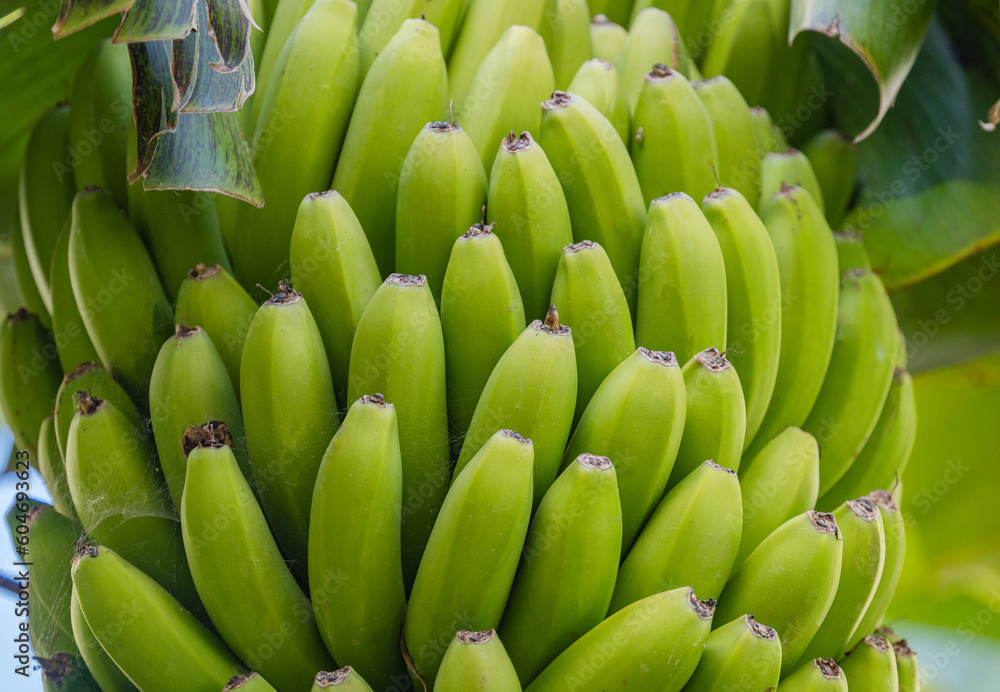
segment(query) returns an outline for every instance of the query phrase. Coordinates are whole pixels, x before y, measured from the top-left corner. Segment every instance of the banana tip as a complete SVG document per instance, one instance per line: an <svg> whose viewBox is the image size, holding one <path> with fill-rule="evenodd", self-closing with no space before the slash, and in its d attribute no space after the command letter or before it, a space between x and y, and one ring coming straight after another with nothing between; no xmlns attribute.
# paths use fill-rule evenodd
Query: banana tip
<svg viewBox="0 0 1000 692"><path fill-rule="evenodd" d="M315 681L316 688L326 688L339 685L347 679L352 670L350 666L347 666L334 671L322 671L316 674Z"/></svg>
<svg viewBox="0 0 1000 692"><path fill-rule="evenodd" d="M221 421L210 421L202 425L189 427L182 435L181 445L184 456L186 459L194 449L205 447L214 448L231 447L233 442L232 436L225 422Z"/></svg>
<svg viewBox="0 0 1000 692"><path fill-rule="evenodd" d="M565 108L571 103L573 102L574 98L572 94L562 91L557 90L557 91L552 92L551 98L541 103L542 108L546 110L555 110Z"/></svg>
<svg viewBox="0 0 1000 692"><path fill-rule="evenodd" d="M525 130L518 136L513 129L509 133L502 141L502 148L508 153L514 153L526 150L531 147L533 141L530 134Z"/></svg>
<svg viewBox="0 0 1000 692"><path fill-rule="evenodd" d="M260 677L258 673L252 671L246 673L238 674L232 677L228 682L223 689L223 692L229 692L240 688L247 684L256 677Z"/></svg>
<svg viewBox="0 0 1000 692"><path fill-rule="evenodd" d="M820 533L824 533L832 535L839 539L840 535L835 516L832 513L818 512L811 510L807 512L810 521L815 530Z"/></svg>
<svg viewBox="0 0 1000 692"><path fill-rule="evenodd" d="M575 462L586 468L600 470L610 470L613 466L611 461L608 457L586 453L576 456Z"/></svg>
<svg viewBox="0 0 1000 692"><path fill-rule="evenodd" d="M203 263L199 263L189 271L187 277L196 281L203 281L217 274L221 268L220 264L207 265Z"/></svg>
<svg viewBox="0 0 1000 692"><path fill-rule="evenodd" d="M666 366L677 367L677 359L675 354L670 351L656 351L647 349L643 347L639 347L638 351L645 359L653 363Z"/></svg>
<svg viewBox="0 0 1000 692"><path fill-rule="evenodd" d="M832 659L826 658L813 659L813 665L819 669L824 678L834 680L838 680L842 679L842 673L840 668L836 662Z"/></svg>
<svg viewBox="0 0 1000 692"><path fill-rule="evenodd" d="M418 287L425 285L426 281L425 275L409 275L398 273L392 273L385 281L385 283L392 285L407 287L411 286Z"/></svg>
<svg viewBox="0 0 1000 692"><path fill-rule="evenodd" d="M876 520L878 516L877 510L871 500L866 497L862 497L855 500L850 500L846 502L848 508L865 521L872 522Z"/></svg>
<svg viewBox="0 0 1000 692"><path fill-rule="evenodd" d="M872 503L886 511L893 512L898 511L898 507L890 492L885 490L875 490L867 496Z"/></svg>
<svg viewBox="0 0 1000 692"><path fill-rule="evenodd" d="M77 409L81 415L86 416L92 415L104 406L104 400L92 395L89 390L79 390L75 392L74 397L77 403Z"/></svg>
<svg viewBox="0 0 1000 692"><path fill-rule="evenodd" d="M746 614L744 617L745 623L755 637L770 640L775 640L777 637L777 633L775 629L756 621L754 615L750 614Z"/></svg>
<svg viewBox="0 0 1000 692"><path fill-rule="evenodd" d="M697 597L692 587L688 587L689 592L688 597L689 605L700 618L706 620L711 620L714 614L717 603L715 599L702 600Z"/></svg>
<svg viewBox="0 0 1000 692"><path fill-rule="evenodd" d="M455 638L458 642L465 644L483 644L488 642L495 637L495 629L487 629L489 630L475 631L461 630L456 633Z"/></svg>

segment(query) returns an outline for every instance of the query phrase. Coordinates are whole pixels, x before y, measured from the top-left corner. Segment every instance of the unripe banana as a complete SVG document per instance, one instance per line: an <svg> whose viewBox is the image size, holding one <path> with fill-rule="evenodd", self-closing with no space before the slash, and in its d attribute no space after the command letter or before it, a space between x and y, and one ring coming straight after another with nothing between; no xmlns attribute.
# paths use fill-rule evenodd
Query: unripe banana
<svg viewBox="0 0 1000 692"><path fill-rule="evenodd" d="M241 357L245 338L257 309L255 302L225 268L217 264L209 266L198 264L191 269L179 288L175 311L175 323L201 327L210 337L224 363L235 391L239 395Z"/></svg>
<svg viewBox="0 0 1000 692"><path fill-rule="evenodd" d="M628 25L631 17L633 6L633 0L588 0L588 5L594 15L594 22L596 23L603 17L622 26Z"/></svg>
<svg viewBox="0 0 1000 692"><path fill-rule="evenodd" d="M595 15L590 25L590 36L593 58L611 63L615 61L628 37L628 32L621 23L617 23L604 14L598 12L597 7L602 4L602 0L589 0L588 4ZM622 18L622 22L627 22L628 16ZM579 93L571 87L569 91Z"/></svg>
<svg viewBox="0 0 1000 692"><path fill-rule="evenodd" d="M636 274L645 219L645 207L641 188L625 147L614 128L596 108L581 98L568 93L558 91L542 104L543 113L540 140L562 184L571 217L574 241L593 240L604 248L634 311Z"/></svg>
<svg viewBox="0 0 1000 692"><path fill-rule="evenodd" d="M761 166L761 213L764 215L772 197L782 193L786 185L801 188L807 192L822 214L825 214L825 203L822 191L808 158L800 151L793 148L780 152L763 154Z"/></svg>
<svg viewBox="0 0 1000 692"><path fill-rule="evenodd" d="M375 293L358 325L351 354L348 400L354 401L366 394L381 393L394 407L397 418L402 465L402 522L401 537L404 582L408 589L412 584L425 546L448 489L450 470L446 391L445 349L440 321L433 297L423 277L392 274Z"/></svg>
<svg viewBox="0 0 1000 692"><path fill-rule="evenodd" d="M873 634L866 637L842 659L840 665L851 686L869 692L896 692L900 689L893 646L881 635Z"/></svg>
<svg viewBox="0 0 1000 692"><path fill-rule="evenodd" d="M679 361L688 362L694 355L710 345L724 346L726 339L727 315L726 272L719 242L696 202L684 193L672 193L665 197L654 199L649 209L640 257L636 330L636 342L650 349L673 349Z"/></svg>
<svg viewBox="0 0 1000 692"><path fill-rule="evenodd" d="M356 40L356 6L349 0L316 0L291 33L277 61L274 74L263 96L261 109L253 138L253 164L265 197L264 208L241 204L235 222L240 230L231 248L236 276L248 291L257 283L272 285L286 274L290 241L297 210L305 195L325 188L344 144L355 96L358 92L358 48Z"/></svg>
<svg viewBox="0 0 1000 692"><path fill-rule="evenodd" d="M884 529L878 510L866 497L853 501L847 501L834 512L844 543L841 575L835 598L820 628L806 649L800 663L819 656L838 658L847 651L848 644L874 595L883 571L885 555Z"/></svg>
<svg viewBox="0 0 1000 692"><path fill-rule="evenodd" d="M563 247L573 242L569 210L559 179L541 146L526 131L517 136L513 131L502 142L491 171L487 207L487 218L503 245L504 253L515 277L527 317L542 315L548 309L551 290Z"/></svg>
<svg viewBox="0 0 1000 692"><path fill-rule="evenodd" d="M475 146L464 130L453 122L429 122L416 136L404 160L400 174L395 223L395 269L400 273L416 275L423 274L436 301L440 301L442 284L450 255L456 239L481 217L487 198L487 178Z"/></svg>
<svg viewBox="0 0 1000 692"><path fill-rule="evenodd" d="M624 89L632 111L635 111L644 80L644 76L654 64L661 64L678 71L690 78L695 78L691 70L695 69L675 23L668 13L658 8L649 7L637 13L632 20L628 37L622 46L614 64L623 81Z"/></svg>
<svg viewBox="0 0 1000 692"><path fill-rule="evenodd" d="M200 327L178 325L175 334L163 344L153 370L150 385L150 402L151 422L160 464L175 506L180 507L187 465L182 439L188 427L203 424L207 421L222 421L232 437L233 453L246 479L252 479L246 445L246 437L239 402L224 364L209 335Z"/></svg>
<svg viewBox="0 0 1000 692"><path fill-rule="evenodd" d="M129 393L143 400L147 397L150 377L159 348L172 332L174 315L150 258L136 232L122 216L111 195L97 188L79 192L74 199L68 253L71 284L87 332L105 367Z"/></svg>
<svg viewBox="0 0 1000 692"><path fill-rule="evenodd" d="M849 230L842 232L835 232L834 237L838 254L838 264L841 274L851 269L871 269L871 262L864 243L863 236L860 232Z"/></svg>
<svg viewBox="0 0 1000 692"><path fill-rule="evenodd" d="M66 478L65 465L59 450L55 427L54 416L50 415L43 420L40 428L36 466L44 481L47 489L52 497L52 504L55 510L62 515L74 521L78 521Z"/></svg>
<svg viewBox="0 0 1000 692"><path fill-rule="evenodd" d="M303 584L305 580L310 506L304 499L311 496L322 457L339 424L333 382L319 329L302 294L279 283L279 292L258 309L246 337L241 362L241 399L248 450L255 486L264 512L269 518L276 540Z"/></svg>
<svg viewBox="0 0 1000 692"><path fill-rule="evenodd" d="M763 420L773 392L778 371L782 333L782 300L779 267L773 245L766 229L745 197L734 189L720 188L706 197L703 203L703 210L719 241L725 264L727 296L727 350L732 353L730 358L739 375L746 403L745 445L753 440Z"/></svg>
<svg viewBox="0 0 1000 692"><path fill-rule="evenodd" d="M684 75L662 64L656 64L649 73L645 74L631 123L632 136L629 143L631 158L647 204L659 197L676 192L684 192L699 200L716 188L716 169L719 158L712 122L704 105Z"/></svg>
<svg viewBox="0 0 1000 692"><path fill-rule="evenodd" d="M498 430L505 428L521 431L532 439L534 451L533 499L536 507L558 474L563 453L572 426L577 390L577 372L575 352L570 328L560 324L558 313L553 305L544 321L534 320L519 336L499 360L485 386L476 408L454 470L453 484L463 469Z"/></svg>
<svg viewBox="0 0 1000 692"><path fill-rule="evenodd" d="M724 20L724 12L729 5L729 0L633 0L626 0L626 4L632 6L632 22L640 12L649 7L658 7L668 12L675 21L682 35L694 41L695 57L699 57L720 29L720 20Z"/></svg>
<svg viewBox="0 0 1000 692"><path fill-rule="evenodd" d="M591 59L583 63L569 84L568 91L578 95L593 105L609 120L624 143L628 146L630 131L630 112L617 71L611 63L600 59Z"/></svg>
<svg viewBox="0 0 1000 692"><path fill-rule="evenodd" d="M497 362L525 328L524 309L519 291L499 238L493 232L493 225L475 224L454 243L444 280L440 309L447 371L448 415L453 430L461 437L467 432L477 403Z"/></svg>
<svg viewBox="0 0 1000 692"><path fill-rule="evenodd" d="M606 377L636 349L628 302L614 274L614 270L603 248L595 242L584 240L564 248L553 286L551 303L560 306L562 312L561 319L571 327L577 366L577 394L575 419L579 420L592 397Z"/></svg>
<svg viewBox="0 0 1000 692"><path fill-rule="evenodd" d="M782 646L782 675L788 675L819 628L834 599L840 576L843 545L834 515L815 512L811 510L786 522L761 543L732 575L719 599L718 621L726 622L744 613L751 613L777 630Z"/></svg>
<svg viewBox="0 0 1000 692"><path fill-rule="evenodd" d="M48 311L52 313L51 274L52 259L59 235L69 214L75 192L75 184L71 171L62 162L69 150L69 108L63 105L47 110L35 124L27 140L18 186L18 201L22 240L33 280Z"/></svg>
<svg viewBox="0 0 1000 692"><path fill-rule="evenodd" d="M766 414L753 443L748 442L749 454L754 455L772 438L788 426L803 426L819 394L830 360L837 328L839 274L836 245L822 212L807 190L782 183L780 191L764 200L763 218L777 258L781 290L781 343L777 377Z"/></svg>
<svg viewBox="0 0 1000 692"><path fill-rule="evenodd" d="M731 571L740 540L741 522L741 507L739 483L735 472L706 460L665 496L640 534L621 566L609 612L616 612L650 595L677 588L679 584L693 584L705 593L720 594Z"/></svg>
<svg viewBox="0 0 1000 692"><path fill-rule="evenodd" d="M609 617L571 645L526 688L526 692L567 692L580 689L606 690L619 689L623 686L634 692L676 692L682 688L694 671L702 655L704 643L709 635L715 604L715 600L701 601L690 587L683 587L656 594L633 604Z"/></svg>
<svg viewBox="0 0 1000 692"><path fill-rule="evenodd" d="M275 688L255 671L243 674L238 674L232 677L221 692L232 692L235 690L240 690L240 692L274 692Z"/></svg>
<svg viewBox="0 0 1000 692"><path fill-rule="evenodd" d="M508 132L539 132L541 114L538 105L555 89L555 79L543 39L532 27L515 25L507 29L485 57L476 71L467 94L459 104L458 117L473 143L487 172L491 169L498 154L497 147Z"/></svg>
<svg viewBox="0 0 1000 692"><path fill-rule="evenodd" d="M75 586L73 586L71 597L71 615L73 635L81 655L88 669L103 692L137 692L137 689L110 657L97 640L84 615Z"/></svg>
<svg viewBox="0 0 1000 692"><path fill-rule="evenodd" d="M566 450L563 464L570 464L579 454L592 453L609 457L615 466L622 513L622 558L626 554L661 498L677 453L685 421L686 401L683 378L673 353L652 351L641 347L611 372L595 393L576 428Z"/></svg>
<svg viewBox="0 0 1000 692"><path fill-rule="evenodd" d="M72 588L68 565L75 552L75 542L80 536L82 529L76 521L62 515L51 506L43 506L28 512L25 523L30 540L27 553L30 564L30 584L31 606L36 604L49 614L63 635L71 641L73 636L70 614L70 600Z"/></svg>
<svg viewBox="0 0 1000 692"><path fill-rule="evenodd" d="M322 671L317 674L310 692L317 692L336 687L338 692L373 692L371 688L352 667L348 666L334 671Z"/></svg>
<svg viewBox="0 0 1000 692"><path fill-rule="evenodd" d="M510 430L501 430L495 433L464 468L456 471L456 478L447 495L431 534L412 589L403 626L405 645L416 673L428 688L432 686L446 648L459 629L481 630L497 627L509 594L528 527L532 502L532 476L533 454L532 441Z"/></svg>
<svg viewBox="0 0 1000 692"><path fill-rule="evenodd" d="M848 678L833 659L815 659L804 664L780 682L782 692L848 692Z"/></svg>
<svg viewBox="0 0 1000 692"><path fill-rule="evenodd" d="M898 692L920 692L920 679L917 666L917 655L908 645L904 638L893 642L893 646L897 668Z"/></svg>
<svg viewBox="0 0 1000 692"><path fill-rule="evenodd" d="M621 553L622 515L614 466L607 457L581 453L559 476L542 499L531 525L520 565L499 628L521 683L525 686L574 641L601 622L606 615L614 588Z"/></svg>
<svg viewBox="0 0 1000 692"><path fill-rule="evenodd" d="M78 549L72 569L72 579L85 618L101 646L136 686L145 692L168 692L181 689L197 692L218 692L232 676L240 672L240 665L226 646L153 579L108 548L89 544ZM257 607L261 604L240 604L244 607Z"/></svg>
<svg viewBox="0 0 1000 692"><path fill-rule="evenodd" d="M70 229L70 217L67 218L53 251L49 274L52 303L51 317L53 334L55 339L60 363L64 372L69 373L82 363L99 361L99 357L88 335L73 292L69 270L68 254Z"/></svg>
<svg viewBox="0 0 1000 692"><path fill-rule="evenodd" d="M740 482L743 512L743 524L740 546L734 566L738 567L773 531L792 518L816 506L819 481L819 464L820 450L814 436L791 426L776 436L755 456L742 462Z"/></svg>
<svg viewBox="0 0 1000 692"><path fill-rule="evenodd" d="M272 16L268 18L264 50L255 61L255 93L241 110L242 131L249 137L254 133L263 105L264 97L275 74L279 58L290 35L306 13L314 5L314 0L271 0L276 3ZM356 27L360 27L363 14L359 3L356 23Z"/></svg>
<svg viewBox="0 0 1000 692"><path fill-rule="evenodd" d="M857 161L857 153L853 142L843 134L835 130L825 130L816 134L803 145L802 150L809 161L817 179L826 203L826 214L831 227L838 228L844 219L855 188Z"/></svg>
<svg viewBox="0 0 1000 692"><path fill-rule="evenodd" d="M686 392L686 416L683 435L667 487L673 487L697 468L707 459L735 472L739 469L746 426L746 408L739 376L727 359L714 346L694 355L682 368ZM695 585L703 593L709 593Z"/></svg>
<svg viewBox="0 0 1000 692"><path fill-rule="evenodd" d="M7 315L0 327L0 409L15 438L18 448L27 450L32 458L36 457L42 421L52 412L61 379L56 346L51 336L42 325L37 316L22 308L16 313Z"/></svg>
<svg viewBox="0 0 1000 692"><path fill-rule="evenodd" d="M756 140L759 154L762 159L766 154L784 152L788 150L789 146L782 131L775 125L768 111L762 107L756 106L750 108L750 114L754 127Z"/></svg>
<svg viewBox="0 0 1000 692"><path fill-rule="evenodd" d="M52 328L52 320L32 275L25 248L23 235L19 230L16 219L12 219L7 225L7 236L10 246L11 261L13 273L13 295L6 297L11 310L15 310L24 306L31 313L37 315L42 324L47 330Z"/></svg>
<svg viewBox="0 0 1000 692"><path fill-rule="evenodd" d="M761 105L763 96L772 80L771 75L777 66L775 62L773 35L778 33L779 29L770 7L772 0L736 0L727 7L727 21L722 22L701 63L702 70L706 76L711 77L724 74L733 81L748 102L754 105ZM754 56L751 61L746 56Z"/></svg>
<svg viewBox="0 0 1000 692"><path fill-rule="evenodd" d="M872 432L888 394L892 380L898 344L896 317L884 287L876 274L869 270L848 270L841 277L836 335L830 364L816 402L802 428L815 436L821 445L820 495L824 495L847 472Z"/></svg>
<svg viewBox="0 0 1000 692"><path fill-rule="evenodd" d="M695 672L684 688L684 692L726 692L734 690L752 690L756 692L777 689L781 665L781 644L774 629L756 621L753 615L746 614L713 631L706 641L705 650Z"/></svg>
<svg viewBox="0 0 1000 692"><path fill-rule="evenodd" d="M476 632L464 630L458 631L446 650L433 688L435 692L470 692L478 690L485 692L521 692L521 686L516 671L494 629Z"/></svg>
<svg viewBox="0 0 1000 692"><path fill-rule="evenodd" d="M363 80L377 56L386 46L407 18L421 18L432 24L438 29L442 54L448 55L457 32L466 0L442 0L431 2L424 0L371 0L371 4L367 11L362 14L359 7L358 42L360 49L360 75Z"/></svg>
<svg viewBox="0 0 1000 692"><path fill-rule="evenodd" d="M582 64L593 56L590 38L590 13L587 0L546 0L541 30L546 42L554 73L556 89L565 90Z"/></svg>
<svg viewBox="0 0 1000 692"><path fill-rule="evenodd" d="M367 236L382 276L388 275L394 268L396 200L400 174L406 154L420 130L427 122L441 119L446 114L448 80L436 27L421 19L407 19L373 64L361 86L330 188L339 191L351 206Z"/></svg>
<svg viewBox="0 0 1000 692"><path fill-rule="evenodd" d="M180 513L185 550L199 596L222 639L243 662L286 691L307 689L314 676L312 671L333 668L333 659L325 648L308 599L297 584L277 547L265 518L230 449L232 439L225 425L211 423L188 429L184 434L187 467Z"/></svg>
<svg viewBox="0 0 1000 692"><path fill-rule="evenodd" d="M319 630L329 651L340 661L351 661L377 689L389 689L394 678L407 679L399 647L400 627L406 610L400 547L400 519L402 496L402 470L396 415L393 405L377 394L363 396L351 406L344 423L331 442L321 464L312 498L309 543L310 593Z"/></svg>
<svg viewBox="0 0 1000 692"><path fill-rule="evenodd" d="M758 150L755 128L746 102L735 85L724 75L693 84L696 92L701 99L712 121L718 154L718 176L722 185L738 190L755 210L759 206L761 187L761 155Z"/></svg>

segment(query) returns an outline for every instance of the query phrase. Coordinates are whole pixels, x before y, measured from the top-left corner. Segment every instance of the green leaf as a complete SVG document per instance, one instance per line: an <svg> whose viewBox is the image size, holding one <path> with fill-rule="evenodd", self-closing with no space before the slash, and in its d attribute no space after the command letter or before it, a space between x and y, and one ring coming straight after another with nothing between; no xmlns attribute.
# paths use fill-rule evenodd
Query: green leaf
<svg viewBox="0 0 1000 692"><path fill-rule="evenodd" d="M173 39L180 39L188 35L196 25L196 17L195 0L174 0L167 2L160 0L135 0L125 15L113 38L113 42L128 42Z"/></svg>
<svg viewBox="0 0 1000 692"><path fill-rule="evenodd" d="M250 51L250 38L252 19L249 7L246 0L207 0L207 16L211 29L210 34L221 59L211 67L222 73L237 71L244 63L246 57L252 58Z"/></svg>
<svg viewBox="0 0 1000 692"><path fill-rule="evenodd" d="M172 106L174 99L170 55L171 41L149 41L148 42L130 43L128 47L133 72L133 109L137 140L137 162L127 178L131 185L147 172L156 154L158 135L176 129L177 113Z"/></svg>
<svg viewBox="0 0 1000 692"><path fill-rule="evenodd" d="M62 0L62 8L52 28L54 38L60 39L95 23L105 18L121 13L129 8L133 0Z"/></svg>

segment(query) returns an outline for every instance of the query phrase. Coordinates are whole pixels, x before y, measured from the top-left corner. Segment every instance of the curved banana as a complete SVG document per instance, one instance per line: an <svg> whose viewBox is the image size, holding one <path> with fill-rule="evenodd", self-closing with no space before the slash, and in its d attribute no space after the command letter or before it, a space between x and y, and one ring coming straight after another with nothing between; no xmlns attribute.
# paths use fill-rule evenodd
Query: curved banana
<svg viewBox="0 0 1000 692"><path fill-rule="evenodd" d="M713 631L706 641L705 650L695 672L684 688L685 692L725 692L731 690L777 690L781 664L781 644L774 629L756 621L753 615L746 614Z"/></svg>
<svg viewBox="0 0 1000 692"><path fill-rule="evenodd" d="M688 54L675 22L667 12L655 7L649 7L640 11L633 16L628 36L614 62L616 68L623 81L624 88L631 110L635 111L646 74L653 65L662 64L693 79L694 64Z"/></svg>
<svg viewBox="0 0 1000 692"><path fill-rule="evenodd" d="M624 143L628 146L631 123L630 109L624 94L620 78L611 62L599 59L590 59L582 64L569 83L567 91L580 96L597 108L611 123Z"/></svg>
<svg viewBox="0 0 1000 692"><path fill-rule="evenodd" d="M734 0L726 10L726 21L721 22L718 30L701 63L701 69L708 78L724 74L733 81L748 102L754 105L762 105L762 98L769 86L776 68L773 36L780 31L771 9L772 0ZM754 56L748 61L747 56Z"/></svg>
<svg viewBox="0 0 1000 692"><path fill-rule="evenodd" d="M317 692L336 687L339 692L373 692L371 688L352 667L348 666L334 671L322 671L317 674L310 692ZM406 679L406 685L410 681Z"/></svg>
<svg viewBox="0 0 1000 692"><path fill-rule="evenodd" d="M589 453L607 456L615 466L622 513L622 558L626 554L662 496L679 447L686 416L686 398L682 374L672 353L651 351L641 347L609 374L590 400L566 448L563 465L569 464L581 454Z"/></svg>
<svg viewBox="0 0 1000 692"><path fill-rule="evenodd" d="M781 681L781 692L848 692L848 681L844 673L833 659L815 659L804 664Z"/></svg>
<svg viewBox="0 0 1000 692"><path fill-rule="evenodd" d="M720 594L731 571L740 540L741 520L741 504L739 483L735 473L710 461L705 461L665 495L622 564L609 612L616 612L650 595L677 588L679 584L692 584L704 593Z"/></svg>
<svg viewBox="0 0 1000 692"><path fill-rule="evenodd" d="M408 18L423 18L438 29L442 53L447 57L460 24L460 20L467 0L446 0L435 2L423 0L370 0L370 6L363 14L359 5L358 40L360 51L360 75L363 80L377 57Z"/></svg>
<svg viewBox="0 0 1000 692"><path fill-rule="evenodd" d="M75 586L73 586L71 597L71 615L73 635L82 657L88 669L103 692L139 692L121 669L117 666L97 640L84 615Z"/></svg>
<svg viewBox="0 0 1000 692"><path fill-rule="evenodd" d="M487 208L487 219L503 245L503 249L518 286L526 315L530 317L541 316L547 311L552 287L563 247L573 242L569 210L559 179L542 148L527 131L517 135L512 131L501 143L490 174Z"/></svg>
<svg viewBox="0 0 1000 692"><path fill-rule="evenodd" d="M756 140L759 154L762 159L766 154L784 152L788 150L789 146L782 131L774 123L768 111L762 107L756 106L750 108L750 114L754 127Z"/></svg>
<svg viewBox="0 0 1000 692"><path fill-rule="evenodd" d="M422 558L408 603L403 628L404 642L415 671L427 687L432 686L447 647L458 630L496 628L509 594L527 531L531 512L533 451L532 441L510 430L500 430L491 437L464 469L456 471L456 478L446 497Z"/></svg>
<svg viewBox="0 0 1000 692"><path fill-rule="evenodd" d="M451 252L457 238L481 217L487 198L487 178L474 144L464 130L453 122L430 122L417 134L404 160L400 174L395 221L395 270L401 274L424 275L436 302L440 302L442 285Z"/></svg>
<svg viewBox="0 0 1000 692"><path fill-rule="evenodd" d="M72 586L69 570L69 564L75 552L75 544L82 531L79 523L62 515L53 506L44 506L28 513L26 524L30 540L27 554L31 565L29 574L31 605L36 604L47 612L65 637L71 639L73 634L71 622L70 605Z"/></svg>
<svg viewBox="0 0 1000 692"><path fill-rule="evenodd" d="M735 85L726 76L718 76L692 84L701 99L712 122L718 154L717 164L718 168L717 175L723 186L733 188L742 194L753 209L758 208L761 195L761 155L758 150L756 131L747 103Z"/></svg>
<svg viewBox="0 0 1000 692"><path fill-rule="evenodd" d="M556 89L565 90L582 64L593 56L590 38L590 13L587 0L547 0L541 27L541 32L545 39L554 72Z"/></svg>
<svg viewBox="0 0 1000 692"><path fill-rule="evenodd" d="M264 97L275 72L279 58L290 35L306 13L314 5L314 0L267 0L274 3L275 7L267 22L264 51L259 54L255 53L255 91L245 103L240 114L242 129L246 136L250 136L254 133L262 108ZM361 19L364 13L359 2L356 27L361 25Z"/></svg>
<svg viewBox="0 0 1000 692"><path fill-rule="evenodd" d="M10 427L19 449L27 450L32 458L36 457L42 421L51 414L61 382L61 369L57 356L57 348L51 335L40 322L37 316L21 308L16 313L7 315L0 327L0 407L4 420Z"/></svg>
<svg viewBox="0 0 1000 692"><path fill-rule="evenodd" d="M25 248L23 234L19 231L16 218L11 218L5 225L7 232L7 239L10 245L10 268L13 274L11 290L12 294L4 297L10 309L25 307L28 312L37 315L42 325L48 330L52 328L52 319L32 275Z"/></svg>
<svg viewBox="0 0 1000 692"><path fill-rule="evenodd" d="M525 328L525 314L517 283L506 259L500 240L493 232L493 225L476 224L455 241L445 274L440 304L441 322L444 339L449 423L460 438L468 431L476 405L497 362Z"/></svg>
<svg viewBox="0 0 1000 692"><path fill-rule="evenodd" d="M768 152L763 154L761 166L761 212L763 216L773 196L783 193L786 185L800 188L806 191L820 211L821 215L825 214L825 203L822 191L808 158L799 150L792 148L779 152ZM824 217L824 226L829 227Z"/></svg>
<svg viewBox="0 0 1000 692"><path fill-rule="evenodd" d="M803 144L802 151L808 159L816 177L826 204L826 214L831 227L838 228L845 218L856 185L857 152L852 140L836 130L822 130Z"/></svg>
<svg viewBox="0 0 1000 692"><path fill-rule="evenodd" d="M499 692L521 692L521 685L516 672L495 630L475 631L459 630L445 652L433 689L437 692L470 692L475 690Z"/></svg>
<svg viewBox="0 0 1000 692"><path fill-rule="evenodd" d="M898 687L898 692L920 692L920 679L917 666L917 655L908 645L904 638L893 642L893 647L897 669Z"/></svg>
<svg viewBox="0 0 1000 692"><path fill-rule="evenodd" d="M621 23L617 23L596 9L603 0L591 0L587 3L595 14L590 25L590 38L593 58L611 63L615 61L628 37L628 32ZM626 15L621 21L627 23L628 18ZM579 94L571 87L569 91ZM604 8L605 12L611 8Z"/></svg>
<svg viewBox="0 0 1000 692"><path fill-rule="evenodd" d="M676 692L681 689L693 673L702 655L704 643L708 637L715 606L715 600L700 601L690 587L683 587L650 596L631 605L608 618L573 643L526 688L525 692L568 692L581 689L617 689L623 686L634 692Z"/></svg>
<svg viewBox="0 0 1000 692"><path fill-rule="evenodd" d="M844 674L853 688L873 692L896 692L900 689L893 645L879 634L871 634L858 643L840 662Z"/></svg>
<svg viewBox="0 0 1000 692"><path fill-rule="evenodd" d="M89 337L74 295L70 278L68 253L70 229L70 216L59 235L52 253L52 260L49 272L49 277L52 302L51 314L52 330L58 352L58 357L64 373L69 373L82 363L99 361L99 357Z"/></svg>
<svg viewBox="0 0 1000 692"><path fill-rule="evenodd" d="M50 415L43 420L40 428L36 466L44 481L47 489L52 497L52 505L58 513L74 521L78 521L66 477L65 465L59 449L55 428L54 416Z"/></svg>
<svg viewBox="0 0 1000 692"><path fill-rule="evenodd" d="M861 233L853 230L833 233L838 253L838 263L841 274L849 270L860 269L871 269L871 262Z"/></svg>
<svg viewBox="0 0 1000 692"><path fill-rule="evenodd" d="M388 689L395 678L406 679L406 669L398 646L405 607L400 541L400 520L402 497L402 467L395 408L377 393L363 396L353 403L342 426L332 440L322 461L312 496L309 542L309 572L310 594L319 631L330 652L340 661L349 661L378 689Z"/></svg>
<svg viewBox="0 0 1000 692"><path fill-rule="evenodd" d="M600 623L606 615L614 588L621 553L622 515L614 466L607 457L582 453L563 471L543 497L530 527L518 571L499 628L520 684L527 685L553 660L574 641Z"/></svg>
<svg viewBox="0 0 1000 692"><path fill-rule="evenodd" d="M636 329L636 343L651 349L672 350L680 361L686 363L696 354L711 346L723 348L726 342L727 312L726 270L719 242L697 203L684 193L672 193L664 197L654 199L649 210L640 256Z"/></svg>

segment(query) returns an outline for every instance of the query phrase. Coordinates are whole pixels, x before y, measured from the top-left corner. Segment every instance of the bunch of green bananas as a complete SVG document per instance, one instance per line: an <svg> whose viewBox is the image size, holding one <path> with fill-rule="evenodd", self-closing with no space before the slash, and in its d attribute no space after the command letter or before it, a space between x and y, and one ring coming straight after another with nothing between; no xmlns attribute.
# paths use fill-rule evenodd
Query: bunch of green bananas
<svg viewBox="0 0 1000 692"><path fill-rule="evenodd" d="M892 307L857 235L832 233L847 206L854 173L842 138L823 132L797 152L762 108L750 108L733 77L702 78L680 35L729 16L701 62L707 73L727 72L779 2L626 2L574 0L280 1L270 19L254 97L242 117L268 203L261 210L203 193L152 191L122 185L130 150L116 110L129 95L127 55L110 43L98 47L75 83L71 103L46 113L30 138L21 180L18 278L26 307L0 325L0 404L21 448L30 451L52 494L52 506L18 501L8 521L29 526L31 636L50 689L122 691L317 690L555 691L918 690L915 654L881 624L901 573L905 541L898 479L915 440L913 391ZM67 150L82 159L60 174Z"/></svg>

